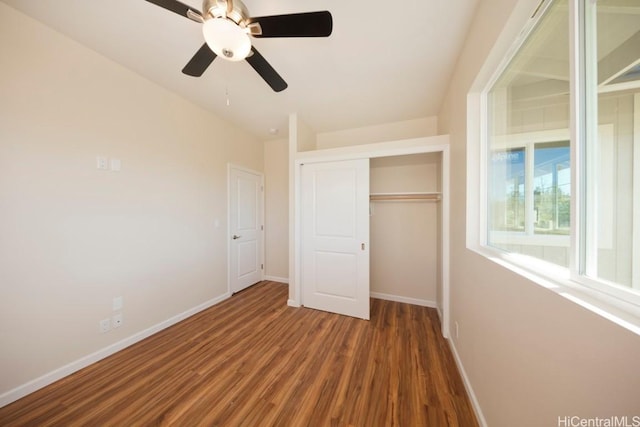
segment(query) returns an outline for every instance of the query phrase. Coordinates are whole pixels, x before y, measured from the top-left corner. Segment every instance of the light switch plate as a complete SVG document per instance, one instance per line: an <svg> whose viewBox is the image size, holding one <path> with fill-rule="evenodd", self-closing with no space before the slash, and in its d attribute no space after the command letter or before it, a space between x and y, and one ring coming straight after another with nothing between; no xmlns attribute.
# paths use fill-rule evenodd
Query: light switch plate
<svg viewBox="0 0 640 427"><path fill-rule="evenodd" d="M104 170L108 170L108 163L109 165L108 159L107 157L99 156L97 156L96 159L97 165L97 169Z"/></svg>
<svg viewBox="0 0 640 427"><path fill-rule="evenodd" d="M110 167L111 171L120 171L121 169L121 160L116 158L112 158L110 161Z"/></svg>

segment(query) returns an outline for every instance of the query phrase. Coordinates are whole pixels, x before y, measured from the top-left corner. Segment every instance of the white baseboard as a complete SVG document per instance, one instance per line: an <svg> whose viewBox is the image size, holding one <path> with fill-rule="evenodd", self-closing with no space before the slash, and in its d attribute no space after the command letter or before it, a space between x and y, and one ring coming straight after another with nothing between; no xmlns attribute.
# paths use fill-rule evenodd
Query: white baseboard
<svg viewBox="0 0 640 427"><path fill-rule="evenodd" d="M298 308L300 307L300 303L299 305L295 300L291 299L288 299L287 304L288 306Z"/></svg>
<svg viewBox="0 0 640 427"><path fill-rule="evenodd" d="M487 423L482 412L479 402L474 392L470 382L456 348L454 343L452 339L448 339L449 345L454 357L457 366L460 373L462 377L465 388L470 399L477 419L481 427L487 427Z"/></svg>
<svg viewBox="0 0 640 427"><path fill-rule="evenodd" d="M289 283L289 279L287 278L274 276L266 275L262 277L264 277L264 280L272 281L287 284Z"/></svg>
<svg viewBox="0 0 640 427"><path fill-rule="evenodd" d="M414 298L407 297L388 294L376 292L370 292L370 295L372 298L385 300L404 303L416 305L433 308L437 308L437 305L435 301L432 301Z"/></svg>
<svg viewBox="0 0 640 427"><path fill-rule="evenodd" d="M137 333L133 335L77 360L6 392L0 395L0 407L5 406L19 399L94 363L107 357L152 335L177 323L195 314L219 303L229 298L232 294L226 293L218 297L210 300Z"/></svg>

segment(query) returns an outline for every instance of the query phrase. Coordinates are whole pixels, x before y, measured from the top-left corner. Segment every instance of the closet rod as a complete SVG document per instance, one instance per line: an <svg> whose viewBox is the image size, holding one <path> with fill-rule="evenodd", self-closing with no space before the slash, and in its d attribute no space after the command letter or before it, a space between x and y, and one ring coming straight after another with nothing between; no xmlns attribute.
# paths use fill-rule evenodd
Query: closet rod
<svg viewBox="0 0 640 427"><path fill-rule="evenodd" d="M384 194L380 193L378 194L370 194L370 201L437 201L441 201L441 193L392 193Z"/></svg>

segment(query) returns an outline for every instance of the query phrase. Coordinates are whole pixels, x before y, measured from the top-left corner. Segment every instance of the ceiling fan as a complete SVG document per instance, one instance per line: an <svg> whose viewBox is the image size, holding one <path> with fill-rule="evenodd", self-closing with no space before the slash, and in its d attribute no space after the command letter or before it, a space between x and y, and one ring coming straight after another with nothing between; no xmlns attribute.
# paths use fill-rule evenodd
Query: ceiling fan
<svg viewBox="0 0 640 427"><path fill-rule="evenodd" d="M260 38L289 37L326 37L331 34L333 24L330 12L324 11L256 17L250 17L244 4L239 0L203 0L202 12L176 0L145 0L151 3L202 24L205 42L183 69L182 73L196 77L200 77L217 56L230 61L246 60L274 91L279 92L287 88L287 84L252 44L249 36Z"/></svg>

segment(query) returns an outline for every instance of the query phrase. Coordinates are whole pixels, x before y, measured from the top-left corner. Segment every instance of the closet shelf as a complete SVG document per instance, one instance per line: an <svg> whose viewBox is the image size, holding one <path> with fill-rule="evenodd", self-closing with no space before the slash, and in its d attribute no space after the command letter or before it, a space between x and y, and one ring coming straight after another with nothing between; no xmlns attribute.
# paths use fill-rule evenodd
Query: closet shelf
<svg viewBox="0 0 640 427"><path fill-rule="evenodd" d="M441 193L437 192L420 192L418 193L374 193L370 194L370 201L441 201Z"/></svg>

